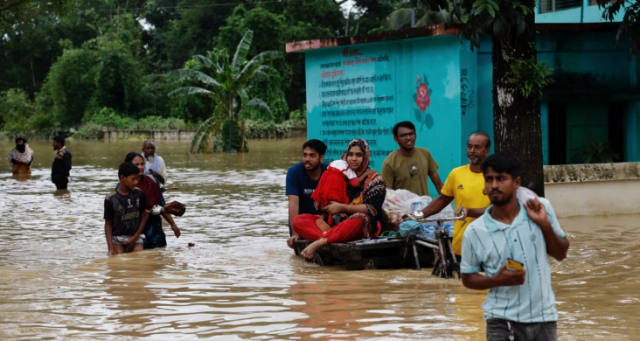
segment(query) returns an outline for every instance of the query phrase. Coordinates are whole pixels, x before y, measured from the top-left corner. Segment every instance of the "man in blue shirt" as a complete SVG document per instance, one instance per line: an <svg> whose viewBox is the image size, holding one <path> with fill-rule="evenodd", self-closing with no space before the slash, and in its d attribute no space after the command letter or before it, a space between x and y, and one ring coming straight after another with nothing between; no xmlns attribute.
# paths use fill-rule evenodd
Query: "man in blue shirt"
<svg viewBox="0 0 640 341"><path fill-rule="evenodd" d="M313 139L304 143L302 148L303 154L303 161L289 168L286 179L286 194L288 197L289 207L288 211L289 225L293 218L301 214L318 214L311 196L317 187L322 174L327 168L327 164L322 163L327 147L321 140ZM290 237L287 242L288 246L293 248L293 242L300 237L290 229Z"/></svg>
<svg viewBox="0 0 640 341"><path fill-rule="evenodd" d="M566 258L569 243L548 200L541 198L534 198L522 203L516 198L516 191L520 186L521 163L516 157L508 153L497 153L487 158L481 167L485 181L485 190L492 204L481 217L470 224L463 236L461 271L464 286L476 290L490 289L483 307L487 328L487 341L517 340L522 341L555 341L558 315L555 306L555 296L552 289L550 267L548 255L560 261ZM516 266L507 266L508 260L521 263L523 269L518 271ZM485 270L486 276L479 274L481 268Z"/></svg>

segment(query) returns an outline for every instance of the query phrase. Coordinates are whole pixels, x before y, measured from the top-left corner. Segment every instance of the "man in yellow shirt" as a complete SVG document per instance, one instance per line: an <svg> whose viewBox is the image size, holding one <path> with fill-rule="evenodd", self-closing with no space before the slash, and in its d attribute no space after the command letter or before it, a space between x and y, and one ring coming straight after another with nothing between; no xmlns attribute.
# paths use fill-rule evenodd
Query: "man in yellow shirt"
<svg viewBox="0 0 640 341"><path fill-rule="evenodd" d="M462 243L462 237L467 226L475 219L483 214L486 209L491 203L485 191L485 181L480 167L489 153L491 142L488 136L480 132L471 135L468 140L467 145L467 156L470 164L453 169L447 178L441 191L441 195L431 202L423 211L424 216L428 217L439 212L448 205L455 199L457 210L459 212L464 211L466 215L466 219L455 222L452 244L453 250L460 262Z"/></svg>

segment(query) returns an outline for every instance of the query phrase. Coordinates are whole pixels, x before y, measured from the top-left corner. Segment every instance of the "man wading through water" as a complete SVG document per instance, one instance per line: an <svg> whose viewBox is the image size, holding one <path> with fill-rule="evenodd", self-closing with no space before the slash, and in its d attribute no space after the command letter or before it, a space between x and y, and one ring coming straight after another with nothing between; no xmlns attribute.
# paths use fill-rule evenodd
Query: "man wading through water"
<svg viewBox="0 0 640 341"><path fill-rule="evenodd" d="M142 148L144 155L146 164L144 174L150 175L157 179L161 185L165 185L167 180L167 172L165 163L162 157L158 156L156 153L156 147L153 141L149 140L145 140L143 144L143 148Z"/></svg>
<svg viewBox="0 0 640 341"><path fill-rule="evenodd" d="M54 137L52 145L54 150L58 150L52 165L51 181L56 185L57 190L66 190L70 177L70 171L72 167L72 155L65 146L65 139L60 136Z"/></svg>
<svg viewBox="0 0 640 341"><path fill-rule="evenodd" d="M550 264L547 254L560 261L566 258L569 242L560 226L550 202L543 198L535 198L521 203L516 196L516 191L520 186L521 162L514 156L507 153L498 153L487 158L481 167L485 181L485 188L492 205L488 207L484 214L468 226L464 233L461 268L463 286L476 290L489 290L486 300L482 307L487 326L487 341L517 340L522 341L555 341L557 337L557 324L558 315L555 305L555 297L551 284ZM479 275L482 267L487 275Z"/></svg>

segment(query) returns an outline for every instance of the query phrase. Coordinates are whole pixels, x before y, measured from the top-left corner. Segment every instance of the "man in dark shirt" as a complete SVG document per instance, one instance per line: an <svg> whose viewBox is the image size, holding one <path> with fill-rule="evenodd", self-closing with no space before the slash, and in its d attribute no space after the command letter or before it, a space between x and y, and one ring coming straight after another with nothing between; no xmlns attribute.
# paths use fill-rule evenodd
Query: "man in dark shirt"
<svg viewBox="0 0 640 341"><path fill-rule="evenodd" d="M314 202L311 196L317 187L322 174L327 168L327 164L322 163L327 147L321 140L313 139L304 143L302 148L303 154L303 161L294 165L288 170L286 180L286 194L288 197L289 206L288 211L289 224L298 215L307 213L312 214L319 214L314 206ZM293 242L300 237L290 229L290 237L287 242L288 246L293 248Z"/></svg>
<svg viewBox="0 0 640 341"><path fill-rule="evenodd" d="M58 151L55 158L52 167L51 181L56 185L57 190L66 190L70 177L70 171L72 167L72 155L65 146L65 139L60 136L54 137L52 145L54 150Z"/></svg>
<svg viewBox="0 0 640 341"><path fill-rule="evenodd" d="M105 197L104 206L105 232L108 248L108 255L120 254L126 252L143 250L143 238L141 234L148 218L149 212L145 210L146 206L146 199L142 191L136 187L139 181L140 171L137 166L129 162L125 162L119 166L118 176L120 180L120 186Z"/></svg>

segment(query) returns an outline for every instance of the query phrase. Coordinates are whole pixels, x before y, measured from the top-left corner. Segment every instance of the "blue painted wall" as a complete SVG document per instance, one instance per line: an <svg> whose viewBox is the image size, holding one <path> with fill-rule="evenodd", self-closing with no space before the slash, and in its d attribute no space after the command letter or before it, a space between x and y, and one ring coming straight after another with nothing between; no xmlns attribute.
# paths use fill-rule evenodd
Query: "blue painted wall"
<svg viewBox="0 0 640 341"><path fill-rule="evenodd" d="M626 50L616 48L613 44L614 35L609 33L595 34L537 35L538 60L547 62L554 70L554 76L556 83L546 89L541 101L541 115L543 154L543 164L549 164L548 101L566 102L569 110L586 102L590 102L592 106L601 106L610 101L617 100L626 101L634 96L638 97L640 93L637 82L638 74L637 59L629 59ZM478 52L478 87L479 99L478 128L493 138L492 75L492 48L491 39L485 37ZM630 123L626 132L628 161L640 160L636 147L640 138L640 129ZM628 120L636 119L634 110L633 115L629 113Z"/></svg>
<svg viewBox="0 0 640 341"><path fill-rule="evenodd" d="M351 139L358 137L369 140L372 152L372 167L379 172L386 155L397 148L392 135L392 128L395 123L406 120L414 122L418 135L416 145L430 149L440 166L439 174L444 180L451 169L466 163L465 146L467 137L474 131L483 131L493 140L492 65L491 39L483 38L480 48L473 52L455 36L438 36L382 43L355 45L344 48L328 48L306 52L308 127L308 137L325 141L329 148L327 160L338 159ZM640 93L637 82L639 69L637 59L629 60L625 50L614 48L612 34L538 35L538 59L547 62L555 70L554 77L558 82L546 89L541 101L543 160L546 165L549 161L548 102L567 102L567 108L573 110L581 106L600 107L611 101L629 101L627 119L625 153L629 161L640 161ZM428 104L422 111L415 99L422 86L428 89Z"/></svg>
<svg viewBox="0 0 640 341"><path fill-rule="evenodd" d="M602 19L602 9L599 9L597 5L590 5L590 0L583 0L582 7L578 7L550 12L544 13L540 13L540 2L536 10L536 17L535 19L536 23L592 23L605 22L607 21ZM624 11L620 11L613 20L617 22L621 21L624 15Z"/></svg>
<svg viewBox="0 0 640 341"><path fill-rule="evenodd" d="M493 142L494 141L493 124L493 93L492 74L493 70L492 61L492 43L490 37L482 37L480 47L478 50L478 91L479 95L478 130L487 134ZM494 144L491 145L491 153L494 153Z"/></svg>
<svg viewBox="0 0 640 341"><path fill-rule="evenodd" d="M458 36L441 36L382 43L350 46L346 48L330 48L306 52L306 70L308 125L308 137L323 140L329 148L326 156L328 160L337 159L344 152L349 141L354 138L363 138L370 142L372 167L379 172L386 156L397 147L390 129L399 121L412 121L417 127L417 146L429 148L440 167L439 174L444 179L452 169L466 162L466 153L461 142L465 142L468 134L478 129L477 69L477 54L470 51L467 44L460 44ZM415 100L423 88L427 90L424 102ZM436 192L430 182L430 191Z"/></svg>

